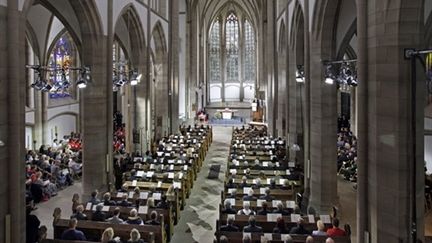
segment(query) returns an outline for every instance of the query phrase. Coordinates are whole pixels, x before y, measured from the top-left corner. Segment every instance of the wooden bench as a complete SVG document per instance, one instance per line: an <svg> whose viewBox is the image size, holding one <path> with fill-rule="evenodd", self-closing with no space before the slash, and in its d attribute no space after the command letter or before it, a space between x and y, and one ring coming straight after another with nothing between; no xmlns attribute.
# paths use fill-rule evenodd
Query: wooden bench
<svg viewBox="0 0 432 243"><path fill-rule="evenodd" d="M152 208L146 208L147 213L142 213L138 212L139 217L144 221L150 220L150 215L152 211L156 211L160 217L160 221L162 225L168 224L168 232L167 232L170 236L173 234L174 228L174 217L170 209ZM134 206L130 207L115 206L107 206L107 210L103 212L107 215L107 219L113 216L114 214L114 210L118 207L120 210L120 218L124 220L126 220L127 219L129 215L131 210L135 208ZM91 220L94 212L94 210L90 210L86 209L85 211L84 209L84 214L86 214L89 220ZM145 206L140 206L143 207Z"/></svg>
<svg viewBox="0 0 432 243"><path fill-rule="evenodd" d="M268 233L272 233L275 226L276 226L276 222L272 221L268 221L267 216L261 215L255 215L256 225L263 228L263 232ZM249 216L245 215L235 215L234 224L240 228L240 231L246 226L248 225ZM307 217L301 217L305 220L303 225L305 229L311 232L317 228L316 221L320 219L314 216L314 222L309 222ZM296 226L298 222L293 222L290 216L281 216L284 220L288 230ZM219 230L221 226L226 224L227 218L230 216L227 214L220 214L219 221L217 221L217 229ZM329 223L324 224L327 230L333 226Z"/></svg>
<svg viewBox="0 0 432 243"><path fill-rule="evenodd" d="M82 220L78 221L77 229L82 231L86 237L90 241L100 241L102 235L105 229L109 227L112 227L115 233L115 236L121 237L121 240L126 242L130 237L130 233L133 228L137 229L141 233L141 238L146 241L150 241L154 236L154 243L167 243L164 227L163 225L156 226L152 225L141 225L119 224L111 224L103 222L98 222ZM60 239L63 232L68 229L69 219L59 219L53 222L54 230L54 239Z"/></svg>
<svg viewBox="0 0 432 243"><path fill-rule="evenodd" d="M218 240L219 240L222 235L226 236L229 240L230 243L243 243L243 233L241 232L216 232L216 236ZM260 233L254 233L250 234L253 243L259 242L258 243L262 242L261 239L262 236L269 236L271 235L272 238L273 239L267 242L271 243L281 243L285 242L281 240L283 236L283 234L268 234L265 235ZM296 243L303 243L305 242L308 235L295 235L291 234L290 236L293 238L293 242ZM351 243L351 240L349 236L345 236L341 237L332 237L332 238L335 242L336 243ZM314 243L325 243L325 242L328 237L326 236L313 236L314 240Z"/></svg>
<svg viewBox="0 0 432 243"><path fill-rule="evenodd" d="M175 226L178 222L180 213L180 206L178 198L178 194L176 191L174 197L170 200L167 199L167 203L168 201L170 205L170 214L172 215L173 223ZM144 206L147 205L148 196L147 198L140 198L140 196L135 194L132 190L131 191L125 192L128 196L127 200L132 203L133 206L138 205ZM124 198L120 197L119 198L119 193L111 193L111 200L113 200L117 202L122 200ZM147 195L151 194L150 193L149 191L140 191L140 193L148 193ZM154 199L155 205L161 200ZM130 193L133 193L132 197L130 197Z"/></svg>
<svg viewBox="0 0 432 243"><path fill-rule="evenodd" d="M83 241L67 240L51 239L44 239L39 243L95 243L95 241ZM96 241L99 242L101 241Z"/></svg>

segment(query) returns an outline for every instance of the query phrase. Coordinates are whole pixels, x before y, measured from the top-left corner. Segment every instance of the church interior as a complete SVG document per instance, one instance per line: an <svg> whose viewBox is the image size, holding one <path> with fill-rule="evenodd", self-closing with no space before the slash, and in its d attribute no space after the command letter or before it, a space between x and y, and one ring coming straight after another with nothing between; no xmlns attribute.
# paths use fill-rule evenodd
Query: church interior
<svg viewBox="0 0 432 243"><path fill-rule="evenodd" d="M432 0L423 0L0 0L0 203L0 242L9 243L121 243L267 242L368 243L409 243L432 242Z"/></svg>

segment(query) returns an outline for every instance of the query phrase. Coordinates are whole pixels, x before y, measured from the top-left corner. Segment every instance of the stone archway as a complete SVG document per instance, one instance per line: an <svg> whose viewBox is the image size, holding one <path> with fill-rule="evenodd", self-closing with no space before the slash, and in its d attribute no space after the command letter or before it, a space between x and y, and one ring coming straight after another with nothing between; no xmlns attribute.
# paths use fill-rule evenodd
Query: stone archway
<svg viewBox="0 0 432 243"><path fill-rule="evenodd" d="M153 63L155 74L153 85L154 84L157 95L155 98L155 104L154 137L154 141L166 135L170 130L170 121L172 118L170 113L171 101L171 96L169 84L168 79L168 66L166 40L162 24L158 21L153 28L151 37L153 52L154 56Z"/></svg>
<svg viewBox="0 0 432 243"><path fill-rule="evenodd" d="M0 80L8 80L0 94L0 109L6 118L1 123L0 129L1 139L5 142L0 149L0 160L4 169L0 173L3 180L0 186L0 191L3 196L0 202L0 235L11 242L25 242L25 214L25 188L24 184L25 178L25 164L21 163L23 154L25 154L25 119L24 115L25 109L25 60L25 44L26 18L29 8L36 2L29 0L24 2L25 7L23 11L19 10L18 1L7 1L8 6L2 14L3 21L0 21L3 30L7 30L2 34L5 38L0 47L2 54L0 61L1 66L6 68L0 75ZM93 75L96 80L105 80L101 71L105 66L98 66L96 60L100 55L101 50L97 47L102 45L102 36L101 25L94 1L70 1L71 10L70 14L76 16L80 20L80 28L82 40L82 53L81 60L87 65L92 66ZM87 159L94 161L99 171L105 167L97 165L97 160L105 160L105 151L100 152L93 148L96 152L93 157L87 152ZM87 113L97 113L97 108L83 112L87 119L86 123L96 123L100 126L101 116L93 120ZM104 145L104 151L108 147L103 139L97 142ZM96 97L89 97L90 102ZM88 143L88 136L83 139ZM13 160L17 163L8 163ZM85 127L84 132L89 131ZM86 169L91 171L91 167ZM54 5L60 2L56 1Z"/></svg>
<svg viewBox="0 0 432 243"><path fill-rule="evenodd" d="M124 50L127 54L127 66L129 70L134 70L142 76L138 84L133 86L129 84L124 85L119 91L114 94L117 98L121 99L121 110L125 124L126 138L126 152L131 152L140 150L141 151L146 149L145 142L145 135L140 134L140 144L132 144L133 132L144 133L147 129L145 121L147 116L146 109L146 102L148 82L147 69L146 41L143 27L136 9L133 4L128 4L121 11L118 18L115 22L114 34L116 39L123 44Z"/></svg>

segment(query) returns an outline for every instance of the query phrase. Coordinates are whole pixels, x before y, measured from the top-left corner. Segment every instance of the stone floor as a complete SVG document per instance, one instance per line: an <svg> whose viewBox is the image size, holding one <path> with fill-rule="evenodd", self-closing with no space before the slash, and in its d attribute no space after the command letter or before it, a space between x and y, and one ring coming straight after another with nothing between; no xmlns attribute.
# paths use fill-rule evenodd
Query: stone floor
<svg viewBox="0 0 432 243"><path fill-rule="evenodd" d="M186 207L181 213L181 218L179 222L175 227L172 243L212 242L214 237L215 228L218 217L218 208L221 201L220 195L223 188L223 183L227 165L227 160L229 153L229 146L231 139L232 127L213 127L213 141L207 154L205 161L192 190L191 196L186 202ZM221 165L221 168L218 179L206 179L211 165Z"/></svg>
<svg viewBox="0 0 432 243"><path fill-rule="evenodd" d="M181 213L181 218L179 224L175 226L173 238L171 242L176 243L212 242L214 236L216 221L218 217L218 207L220 203L220 193L223 189L223 182L227 164L227 160L232 127L215 127L213 129L213 142L209 150L205 161L192 190L191 196L186 202L186 207ZM40 220L42 225L48 226L48 237L52 238L52 214L56 206L62 208L62 218L68 218L71 214L71 200L74 193L81 193L82 187L81 182L76 182L75 184L59 192L57 196L52 198L48 201L37 205L38 209L34 213ZM351 242L356 243L356 190L353 189L353 183L344 180L338 176L339 216L342 224L349 223L351 226L353 236ZM210 165L221 165L221 169L219 174L219 178L212 180L207 178L209 171ZM425 231L426 235L432 235L432 212L428 212L425 216L426 227Z"/></svg>
<svg viewBox="0 0 432 243"><path fill-rule="evenodd" d="M41 222L41 225L47 226L48 230L48 238L53 238L53 229L52 224L53 218L52 216L55 208L60 207L62 211L62 218L69 218L72 213L72 197L74 193L82 194L82 186L81 182L75 182L74 185L68 187L60 191L59 191L58 195L45 202L36 205L37 209L32 213L37 216Z"/></svg>

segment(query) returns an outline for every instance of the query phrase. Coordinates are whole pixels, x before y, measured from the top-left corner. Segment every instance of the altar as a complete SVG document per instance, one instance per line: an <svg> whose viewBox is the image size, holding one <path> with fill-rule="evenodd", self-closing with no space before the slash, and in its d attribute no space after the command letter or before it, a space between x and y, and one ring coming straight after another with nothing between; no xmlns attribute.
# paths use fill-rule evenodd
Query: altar
<svg viewBox="0 0 432 243"><path fill-rule="evenodd" d="M233 118L234 114L234 112L237 112L237 110L232 110L228 108L224 108L226 109L218 110L216 111L219 112L222 114L222 119L227 120L229 120Z"/></svg>

